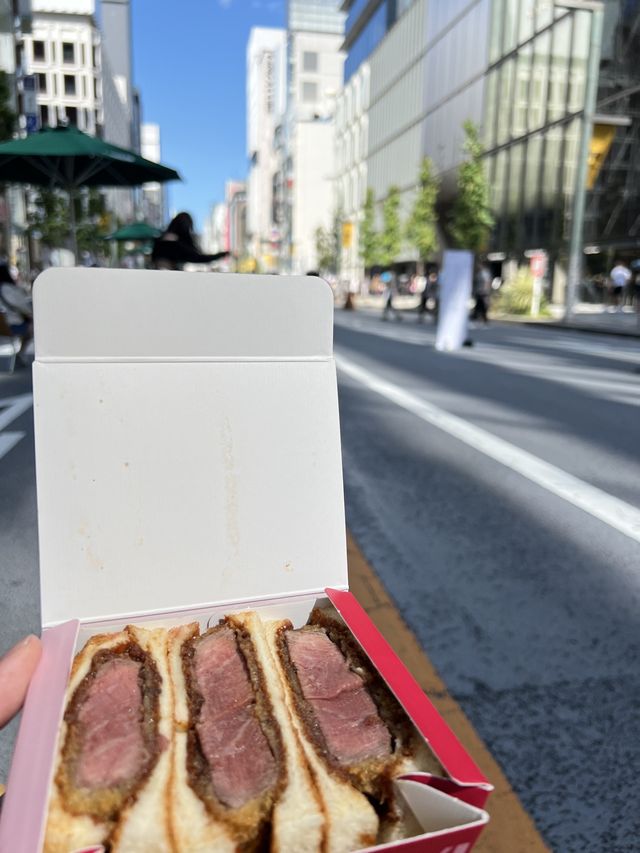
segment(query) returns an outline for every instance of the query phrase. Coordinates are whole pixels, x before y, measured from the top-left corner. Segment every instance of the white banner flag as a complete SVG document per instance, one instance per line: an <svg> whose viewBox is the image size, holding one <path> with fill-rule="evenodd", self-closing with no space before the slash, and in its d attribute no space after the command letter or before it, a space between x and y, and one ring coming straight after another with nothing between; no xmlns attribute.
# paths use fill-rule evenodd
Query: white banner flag
<svg viewBox="0 0 640 853"><path fill-rule="evenodd" d="M450 250L444 252L443 263L439 278L439 302L438 323L435 348L444 351L450 351L460 349L467 337L468 316L473 272L473 255L470 251Z"/></svg>

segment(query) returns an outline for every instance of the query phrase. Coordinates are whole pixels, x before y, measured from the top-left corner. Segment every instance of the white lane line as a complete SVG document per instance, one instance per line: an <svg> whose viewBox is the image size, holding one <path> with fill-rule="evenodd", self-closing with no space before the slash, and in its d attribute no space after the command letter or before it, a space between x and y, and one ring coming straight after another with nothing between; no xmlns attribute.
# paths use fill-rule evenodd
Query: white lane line
<svg viewBox="0 0 640 853"><path fill-rule="evenodd" d="M4 429L18 417L28 410L33 405L33 398L32 394L28 393L12 397L0 399L0 430Z"/></svg>
<svg viewBox="0 0 640 853"><path fill-rule="evenodd" d="M0 399L0 430L4 430L10 424L30 408L33 403L33 398L32 394L28 393L7 398ZM21 431L17 432L0 432L0 460L22 439L27 434Z"/></svg>
<svg viewBox="0 0 640 853"><path fill-rule="evenodd" d="M342 355L336 354L336 363L340 371L371 390L434 426L446 432L476 450L486 455L607 524L630 538L640 542L640 510L629 504L591 485L522 449L482 429L423 400L393 383L380 378Z"/></svg>
<svg viewBox="0 0 640 853"><path fill-rule="evenodd" d="M4 457L21 439L25 437L26 433L22 432L5 432L0 435L0 460Z"/></svg>

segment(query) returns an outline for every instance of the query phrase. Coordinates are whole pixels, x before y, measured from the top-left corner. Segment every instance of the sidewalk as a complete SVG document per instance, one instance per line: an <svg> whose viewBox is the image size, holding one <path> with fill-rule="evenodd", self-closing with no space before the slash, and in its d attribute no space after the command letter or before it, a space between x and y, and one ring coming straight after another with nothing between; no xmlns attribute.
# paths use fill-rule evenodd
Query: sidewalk
<svg viewBox="0 0 640 853"><path fill-rule="evenodd" d="M551 316L547 317L535 318L528 315L501 315L490 311L490 318L498 322L515 323L533 326L544 326L553 328L640 338L640 319L635 311L628 306L614 311L606 306L586 303L577 303L570 322L564 322L564 305L550 305ZM382 311L384 298L380 295L355 296L355 308ZM416 313L420 297L413 295L399 296L394 299L394 305L399 312L410 314Z"/></svg>

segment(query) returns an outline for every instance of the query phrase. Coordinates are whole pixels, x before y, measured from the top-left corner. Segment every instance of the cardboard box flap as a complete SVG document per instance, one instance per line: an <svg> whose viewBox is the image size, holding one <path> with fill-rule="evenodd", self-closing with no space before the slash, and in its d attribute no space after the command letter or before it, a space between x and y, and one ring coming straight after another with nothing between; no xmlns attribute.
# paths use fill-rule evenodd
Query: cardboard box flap
<svg viewBox="0 0 640 853"><path fill-rule="evenodd" d="M217 603L321 591L327 584L345 589L347 582L343 495L335 366L331 357L332 307L328 285L317 279L80 270L56 270L37 279L35 301L38 358L34 366L34 399L42 610L44 626L74 618L94 620ZM129 283L137 321L127 316L111 347L108 330L100 330L100 317L109 327L125 300ZM173 322L179 305L167 295L180 285L180 305L189 306L194 322ZM74 327L85 322L91 332ZM233 329L245 343L235 343Z"/></svg>
<svg viewBox="0 0 640 853"><path fill-rule="evenodd" d="M54 268L42 273L34 289L34 304L37 360L151 358L156 359L189 358L303 358L332 356L333 298L329 285L318 277L298 277L216 274L71 268Z"/></svg>

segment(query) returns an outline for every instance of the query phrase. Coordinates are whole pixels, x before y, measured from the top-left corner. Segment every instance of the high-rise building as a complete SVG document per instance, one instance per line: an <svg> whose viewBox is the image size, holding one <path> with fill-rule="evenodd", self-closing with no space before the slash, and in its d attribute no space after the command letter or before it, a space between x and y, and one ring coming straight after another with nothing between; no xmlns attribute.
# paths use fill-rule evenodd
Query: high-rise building
<svg viewBox="0 0 640 853"><path fill-rule="evenodd" d="M167 221L166 198L164 187L161 183L152 182L143 185L141 189L141 211L143 219L150 224L160 229L164 227ZM140 150L143 157L154 162L161 162L161 152L160 129L159 125L151 123L142 123L141 128L141 141Z"/></svg>
<svg viewBox="0 0 640 853"><path fill-rule="evenodd" d="M296 274L317 269L316 234L318 228L330 228L335 214L333 184L335 168L335 100L342 84L344 56L341 49L345 16L340 9L341 0L288 0L287 56L288 76L286 120L278 144L280 165L275 179L278 190L278 209L282 222L281 267Z"/></svg>
<svg viewBox="0 0 640 853"><path fill-rule="evenodd" d="M119 99L120 105L113 105L119 115L123 110L127 120L126 129L120 125L120 121L111 121L110 102L106 102L105 107L106 111L105 120L107 139L124 147L139 150L139 106L136 102L132 73L133 65L132 57L131 12L129 0L100 0L100 25L105 63Z"/></svg>
<svg viewBox="0 0 640 853"><path fill-rule="evenodd" d="M26 73L35 75L37 83L38 118L40 126L55 126L61 122L67 122L90 134L100 134L103 124L101 46L100 33L95 22L95 0L32 0L32 31L24 36L23 60Z"/></svg>
<svg viewBox="0 0 640 853"><path fill-rule="evenodd" d="M277 267L277 253L275 247L279 238L274 219L274 175L277 169L274 139L283 120L286 92L286 35L283 29L252 28L247 48L247 146L249 165L246 193L246 226L249 251L263 269L274 272Z"/></svg>
<svg viewBox="0 0 640 853"><path fill-rule="evenodd" d="M584 107L592 14L587 3L542 3L535 0L451 0L445 4L421 0L347 0L345 85L338 104L338 167L337 190L349 218L358 226L367 185L381 204L392 184L401 189L403 216L410 211L422 157L430 156L441 179L442 217L445 221L456 190L456 173L462 158L463 122L469 118L481 127L496 225L492 239L493 256L520 259L529 249L546 248L556 268L556 297L560 298L574 201L578 151ZM640 199L638 192L640 145L640 96L633 84L634 64L640 45L640 0L605 0L605 33L600 71L596 128L610 136L610 150L588 196L585 239L603 245L640 245ZM398 262L412 262L416 253L407 244L398 256ZM357 237L345 261L358 267Z"/></svg>

